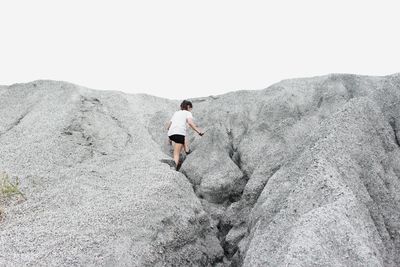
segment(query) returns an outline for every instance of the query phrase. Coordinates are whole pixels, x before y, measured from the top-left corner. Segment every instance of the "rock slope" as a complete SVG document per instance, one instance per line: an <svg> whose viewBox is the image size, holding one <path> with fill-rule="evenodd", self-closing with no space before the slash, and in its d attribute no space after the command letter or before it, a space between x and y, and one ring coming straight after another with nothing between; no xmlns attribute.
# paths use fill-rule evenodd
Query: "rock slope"
<svg viewBox="0 0 400 267"><path fill-rule="evenodd" d="M193 153L185 157L181 170L177 172L165 164L172 154L166 138L165 125L180 103L143 94L131 95L113 91L98 91L63 82L43 81L0 87L0 170L20 179L19 188L27 200L4 202L0 230L0 265L91 265L170 266L306 266L320 265L337 266L396 266L400 265L400 97L400 75L377 77L342 74L333 74L319 77L285 80L263 90L234 92L223 95L192 99L196 124L208 131L202 138L189 131L188 137Z"/></svg>

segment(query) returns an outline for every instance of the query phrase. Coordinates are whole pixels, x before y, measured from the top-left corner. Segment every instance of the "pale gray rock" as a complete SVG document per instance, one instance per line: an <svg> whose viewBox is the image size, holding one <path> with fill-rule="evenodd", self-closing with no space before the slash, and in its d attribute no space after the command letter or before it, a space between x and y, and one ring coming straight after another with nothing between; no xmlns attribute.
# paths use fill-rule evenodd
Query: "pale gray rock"
<svg viewBox="0 0 400 267"><path fill-rule="evenodd" d="M2 89L0 101L0 168L10 174L20 177L21 187L28 200L16 206L6 207L6 216L0 226L0 265L126 265L130 266L191 265L207 265L223 257L223 252L218 240L209 227L209 219L186 177L158 161L165 156L158 148L148 131L146 116L153 116L153 102L165 102L153 97L138 94L133 101L123 93L95 91L62 82L39 81L27 84L18 84Z"/></svg>
<svg viewBox="0 0 400 267"><path fill-rule="evenodd" d="M4 218L0 225L0 265L83 265L180 266L400 266L400 136L400 75L377 77L337 74L318 77L286 80L263 90L234 92L222 95L192 99L195 123L207 132L202 138L189 129L187 135L193 153L182 157L184 161L180 172L175 171L171 162L172 150L166 135L166 125L174 111L178 110L180 102L142 94L131 95L113 91L97 91L63 82L43 81L0 87L0 170L19 177L26 201L6 206Z"/></svg>
<svg viewBox="0 0 400 267"><path fill-rule="evenodd" d="M215 126L209 130L196 147L195 151L187 157L181 170L184 173L194 186L195 191L198 196L207 200L213 203L222 203L230 198L234 198L240 196L246 182L243 178L243 173L229 156L230 148L227 134L223 130L221 126Z"/></svg>
<svg viewBox="0 0 400 267"><path fill-rule="evenodd" d="M321 134L318 141L295 161L282 168L270 178L251 213L250 220L251 236L244 261L244 266L275 265L303 265L390 266L398 265L399 235L399 198L400 182L396 174L400 161L398 147L395 143L393 133L376 104L365 96L357 99L352 99L328 120L321 124L321 128L316 131Z"/></svg>

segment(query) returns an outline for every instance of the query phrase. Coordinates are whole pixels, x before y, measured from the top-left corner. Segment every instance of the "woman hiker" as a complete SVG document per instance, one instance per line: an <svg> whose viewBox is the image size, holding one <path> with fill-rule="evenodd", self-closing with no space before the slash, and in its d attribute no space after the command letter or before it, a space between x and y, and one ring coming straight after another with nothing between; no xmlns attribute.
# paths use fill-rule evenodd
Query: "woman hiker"
<svg viewBox="0 0 400 267"><path fill-rule="evenodd" d="M175 164L177 172L181 166L182 162L179 161L180 154L182 149L184 149L187 155L191 152L188 147L188 140L186 140L186 123L195 131L201 136L205 134L193 123L193 117L191 113L193 106L190 101L184 100L180 106L181 110L175 112L172 117L167 127L169 139L174 142L174 153L173 157L176 165Z"/></svg>

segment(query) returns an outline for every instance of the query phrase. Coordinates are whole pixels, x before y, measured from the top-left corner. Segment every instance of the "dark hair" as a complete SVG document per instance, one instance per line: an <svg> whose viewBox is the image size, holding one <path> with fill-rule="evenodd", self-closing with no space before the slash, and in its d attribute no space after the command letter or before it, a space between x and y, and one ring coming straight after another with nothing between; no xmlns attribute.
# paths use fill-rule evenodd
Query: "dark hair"
<svg viewBox="0 0 400 267"><path fill-rule="evenodd" d="M193 106L191 102L187 100L183 100L183 101L180 106L181 110L188 110L189 108L193 108Z"/></svg>

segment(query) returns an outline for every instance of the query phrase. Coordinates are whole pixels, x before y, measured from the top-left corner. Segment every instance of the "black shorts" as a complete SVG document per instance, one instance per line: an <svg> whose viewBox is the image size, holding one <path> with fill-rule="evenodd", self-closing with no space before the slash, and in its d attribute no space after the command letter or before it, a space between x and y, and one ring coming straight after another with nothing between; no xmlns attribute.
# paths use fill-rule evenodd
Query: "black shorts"
<svg viewBox="0 0 400 267"><path fill-rule="evenodd" d="M183 144L184 144L185 138L185 136L183 135L174 134L174 135L169 136L169 139L172 141L176 143Z"/></svg>

